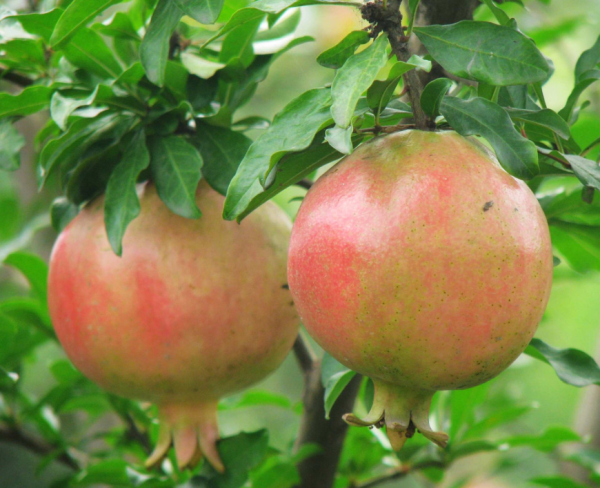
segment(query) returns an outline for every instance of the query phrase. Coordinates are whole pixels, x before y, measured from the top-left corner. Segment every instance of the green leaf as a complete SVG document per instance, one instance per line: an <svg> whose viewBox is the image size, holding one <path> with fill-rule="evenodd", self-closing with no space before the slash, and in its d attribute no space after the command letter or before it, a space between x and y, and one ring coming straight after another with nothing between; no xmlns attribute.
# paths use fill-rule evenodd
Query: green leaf
<svg viewBox="0 0 600 488"><path fill-rule="evenodd" d="M98 89L97 89L88 96L83 98L79 97L75 98L67 96L63 96L60 91L56 91L52 97L50 105L50 113L52 118L59 127L64 131L67 129L67 121L70 115L76 110L81 107L90 105L96 97ZM78 94L82 93L78 90Z"/></svg>
<svg viewBox="0 0 600 488"><path fill-rule="evenodd" d="M55 49L59 48L77 32L81 28L108 8L124 0L73 0L66 9L58 21L55 28L50 41L51 46Z"/></svg>
<svg viewBox="0 0 600 488"><path fill-rule="evenodd" d="M570 164L573 171L577 177L585 186L592 187L600 191L600 165L596 162L580 156L574 155L565 155L566 158Z"/></svg>
<svg viewBox="0 0 600 488"><path fill-rule="evenodd" d="M243 201L236 210L232 217L240 221L257 208L288 187L314 172L318 168L344 156L327 144L316 142L304 151L287 155L278 164L273 183L266 189L256 180L247 190ZM355 136L355 144L362 139Z"/></svg>
<svg viewBox="0 0 600 488"><path fill-rule="evenodd" d="M82 487L95 486L99 484L121 487L127 487L131 486L127 473L128 465L126 461L119 459L112 459L102 461L85 469L79 473L76 479L69 484L74 487Z"/></svg>
<svg viewBox="0 0 600 488"><path fill-rule="evenodd" d="M300 23L301 17L301 10L298 9L288 16L276 23L267 30L259 31L255 37L255 42L266 41L277 39L287 36L293 33Z"/></svg>
<svg viewBox="0 0 600 488"><path fill-rule="evenodd" d="M498 21L502 25L506 25L510 22L510 18L502 9L495 5L494 0L483 0L486 5L492 12Z"/></svg>
<svg viewBox="0 0 600 488"><path fill-rule="evenodd" d="M85 70L87 70L105 79L117 79L123 70L121 66L115 57L113 52L107 45L100 35L91 29L84 27L79 29L70 42L66 44L63 50L66 58L74 65Z"/></svg>
<svg viewBox="0 0 600 488"><path fill-rule="evenodd" d="M382 81L374 81L367 91L367 102L369 107L373 112L377 119L381 113L389 103L398 84L403 74L416 68L420 68L427 72L431 70L431 62L423 59L414 54L407 62L398 61L391 69L386 80Z"/></svg>
<svg viewBox="0 0 600 488"><path fill-rule="evenodd" d="M197 131L197 136L190 141L199 149L203 160L202 174L210 186L221 194L226 195L228 187L247 151L253 142L244 135L229 129L212 126L205 124L198 124Z"/></svg>
<svg viewBox="0 0 600 488"><path fill-rule="evenodd" d="M600 385L600 369L594 359L584 352L573 348L563 349L557 349L534 337L524 352L524 353L541 360L552 366L559 378L564 382L573 386L582 387L594 384Z"/></svg>
<svg viewBox="0 0 600 488"><path fill-rule="evenodd" d="M141 208L136 189L137 178L142 171L148 167L150 160L150 156L146 145L145 134L142 129L133 138L126 149L120 162L113 171L107 184L104 208L105 212L104 218L108 239L115 254L122 256L122 240L128 225L139 215Z"/></svg>
<svg viewBox="0 0 600 488"><path fill-rule="evenodd" d="M453 83L449 78L438 78L428 83L423 91L420 99L420 103L423 110L429 117L434 118L440 114L440 107L443 99L451 87Z"/></svg>
<svg viewBox="0 0 600 488"><path fill-rule="evenodd" d="M0 118L12 116L26 116L37 112L46 108L50 102L52 94L52 89L45 86L31 86L26 88L17 95L11 95L5 92L0 92Z"/></svg>
<svg viewBox="0 0 600 488"><path fill-rule="evenodd" d="M500 440L497 444L507 444L510 448L527 446L542 452L551 452L562 443L569 442L577 442L581 440L580 436L575 433L567 427L560 427L550 427L539 436L530 435L516 436Z"/></svg>
<svg viewBox="0 0 600 488"><path fill-rule="evenodd" d="M356 373L343 365L330 355L325 353L321 364L321 379L325 389L324 402L326 417L328 419L331 410L335 402L348 384L356 374Z"/></svg>
<svg viewBox="0 0 600 488"><path fill-rule="evenodd" d="M511 28L490 23L465 20L451 25L435 25L423 27L415 27L414 31L435 60L451 73L458 76L496 86L518 85L547 80L550 73L550 67L533 42L519 32Z"/></svg>
<svg viewBox="0 0 600 488"><path fill-rule="evenodd" d="M225 64L208 60L199 56L187 52L181 53L181 60L184 67L192 74L204 79L207 79L211 77L219 70L225 67Z"/></svg>
<svg viewBox="0 0 600 488"><path fill-rule="evenodd" d="M149 26L140 46L140 58L148 79L159 86L163 86L165 78L165 69L169 53L169 41L172 34L183 14L174 1L168 0L160 0L154 12Z"/></svg>
<svg viewBox="0 0 600 488"><path fill-rule="evenodd" d="M579 58L576 64L575 70L575 74L576 84L582 81L583 75L590 70L592 70L599 67L600 61L600 35L594 45L589 49L583 52Z"/></svg>
<svg viewBox="0 0 600 488"><path fill-rule="evenodd" d="M537 125L549 129L557 134L563 139L568 140L571 136L569 126L561 116L552 110L548 109L536 110L538 111L510 108L505 108L512 120L524 122Z"/></svg>
<svg viewBox="0 0 600 488"><path fill-rule="evenodd" d="M474 441L457 444L450 444L450 458L454 460L477 453L483 452L498 451L498 446L496 443L485 440L478 440Z"/></svg>
<svg viewBox="0 0 600 488"><path fill-rule="evenodd" d="M332 85L331 96L332 100L331 113L334 120L338 126L345 129L350 125L356 106L361 95L372 84L380 69L384 67L387 61L386 51L388 43L387 36L382 35L367 48L359 53L351 56L337 72Z"/></svg>
<svg viewBox="0 0 600 488"><path fill-rule="evenodd" d="M92 27L104 35L120 39L135 41L139 41L142 40L134 27L130 17L126 14L122 12L117 12L108 23L102 23L94 24Z"/></svg>
<svg viewBox="0 0 600 488"><path fill-rule="evenodd" d="M352 125L345 129L336 126L326 130L325 137L327 141L332 147L338 151L343 154L351 154L353 150L352 139L353 129Z"/></svg>
<svg viewBox="0 0 600 488"><path fill-rule="evenodd" d="M68 224L79 212L78 206L73 204L63 197L59 197L53 201L50 210L51 221L54 229L58 232L62 232Z"/></svg>
<svg viewBox="0 0 600 488"><path fill-rule="evenodd" d="M252 22L247 23L231 32L224 38L219 56L219 61L226 64L235 58L237 58L243 63L244 67L248 67L254 59L253 40L261 23L265 19L262 17L256 19Z"/></svg>
<svg viewBox="0 0 600 488"><path fill-rule="evenodd" d="M275 118L272 125L251 145L229 186L224 211L224 219L232 220L240 215L247 207L253 197L262 191L256 189L255 184L266 186L263 182L279 160L286 154L293 151L300 151L309 146L315 135L323 126L328 124L331 120L330 108L331 100L330 89L313 89L303 94L288 104Z"/></svg>
<svg viewBox="0 0 600 488"><path fill-rule="evenodd" d="M365 31L352 31L341 41L335 46L325 51L317 57L317 62L321 65L327 68L337 69L341 68L348 58L352 56L360 45L368 43L370 39L369 34Z"/></svg>
<svg viewBox="0 0 600 488"><path fill-rule="evenodd" d="M202 24L213 24L218 18L224 4L224 0L174 0L174 1L183 13L191 17Z"/></svg>
<svg viewBox="0 0 600 488"><path fill-rule="evenodd" d="M118 124L119 117L114 114L103 115L103 114L97 117L89 119L85 118L79 119L72 124L67 131L57 138L53 139L46 144L42 150L40 156L40 170L41 184L43 185L51 173L59 166L64 167L68 167L72 166L88 147L114 128Z"/></svg>
<svg viewBox="0 0 600 488"><path fill-rule="evenodd" d="M4 19L13 19L19 22L28 33L39 36L48 44L56 25L63 12L62 8L56 8L44 13L40 13L22 14L17 16L7 17Z"/></svg>
<svg viewBox="0 0 600 488"><path fill-rule="evenodd" d="M189 218L199 218L201 213L196 204L196 190L201 177L202 159L197 149L181 137L171 136L165 138L159 137L148 139L151 158L150 166L154 182L161 199L171 211L178 215Z"/></svg>
<svg viewBox="0 0 600 488"><path fill-rule="evenodd" d="M543 477L536 477L529 480L529 482L538 485L550 488L586 488L590 485L585 485L577 482L570 478L562 476L547 476Z"/></svg>
<svg viewBox="0 0 600 488"><path fill-rule="evenodd" d="M27 279L35 296L45 305L47 298L47 290L48 268L46 264L41 258L36 255L24 252L13 252L4 259L4 264L11 266L19 270Z"/></svg>
<svg viewBox="0 0 600 488"><path fill-rule="evenodd" d="M226 471L222 474L217 472L206 462L201 473L209 476L209 483L206 488L240 488L244 485L248 478L248 472L259 464L263 460L267 453L268 445L268 433L265 429L260 431L249 433L243 432L232 437L224 438L218 442L218 450Z"/></svg>
<svg viewBox="0 0 600 488"><path fill-rule="evenodd" d="M495 428L514 421L519 418L532 411L532 406L512 406L499 411L494 412L478 422L469 427L464 436L464 439L482 437Z"/></svg>
<svg viewBox="0 0 600 488"><path fill-rule="evenodd" d="M550 222L550 230L553 244L573 269L580 272L585 272L593 270L600 271L600 227L594 226L571 223L553 219Z"/></svg>
<svg viewBox="0 0 600 488"><path fill-rule="evenodd" d="M456 131L463 136L474 135L479 135L483 137L492 145L501 164L510 174L522 179L528 179L539 173L536 147L534 143L522 137L515 129L506 111L493 102L477 97L466 101L446 96L441 103L441 113Z"/></svg>
<svg viewBox="0 0 600 488"><path fill-rule="evenodd" d="M0 119L0 170L13 171L20 167L20 150L25 144L25 139L14 127L9 119Z"/></svg>
<svg viewBox="0 0 600 488"><path fill-rule="evenodd" d="M250 390L238 397L229 397L222 400L219 404L219 410L228 410L233 409L267 405L275 406L287 409L291 408L292 404L288 397L283 395L268 391Z"/></svg>
<svg viewBox="0 0 600 488"><path fill-rule="evenodd" d="M571 124L575 122L573 115L575 110L575 107L582 93L592 84L600 79L600 69L593 69L581 74L578 78L578 80L574 88L568 98L564 108L559 111L559 115L568 123Z"/></svg>

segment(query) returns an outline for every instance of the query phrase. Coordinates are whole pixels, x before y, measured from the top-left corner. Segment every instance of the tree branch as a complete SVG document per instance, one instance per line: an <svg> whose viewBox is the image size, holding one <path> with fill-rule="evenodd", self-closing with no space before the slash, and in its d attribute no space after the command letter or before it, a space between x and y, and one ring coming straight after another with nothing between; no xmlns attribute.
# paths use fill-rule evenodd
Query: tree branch
<svg viewBox="0 0 600 488"><path fill-rule="evenodd" d="M52 445L43 440L33 436L17 428L4 426L0 426L0 441L19 445L37 454L44 456L51 455L61 450L61 447ZM79 471L80 467L76 460L71 457L64 449L61 454L56 457L57 461L75 471Z"/></svg>
<svg viewBox="0 0 600 488"><path fill-rule="evenodd" d="M31 79L23 75L13 72L9 70L0 68L0 81L5 80L13 83L19 86L23 87L27 87L35 83Z"/></svg>
<svg viewBox="0 0 600 488"><path fill-rule="evenodd" d="M361 376L357 374L340 395L331 411L329 420L325 419L324 398L325 391L321 381L321 361L315 361L312 353L303 339L298 339L294 345L294 351L305 375L305 386L303 398L304 411L298 436L294 448L295 453L305 444L313 443L319 445L323 449L320 453L306 459L299 464L298 468L301 480L300 488L331 488L334 483L338 465L348 426L342 419L342 415L351 411L360 386Z"/></svg>
<svg viewBox="0 0 600 488"><path fill-rule="evenodd" d="M311 373L311 369L312 370L316 361L316 356L307 340L304 337L300 331L293 347L294 353L299 364L305 376Z"/></svg>
<svg viewBox="0 0 600 488"><path fill-rule="evenodd" d="M388 0L386 5L380 0L376 0L363 6L361 10L363 18L371 24L371 31L373 36L377 36L382 31L386 33L393 53L399 61L407 62L411 55L408 48L409 38L405 36L402 24L402 16L400 12L400 5L402 0ZM420 104L420 99L423 88L420 78L415 70L411 70L403 75L404 82L411 104L416 128L420 130L429 130L435 128L435 124L423 111Z"/></svg>

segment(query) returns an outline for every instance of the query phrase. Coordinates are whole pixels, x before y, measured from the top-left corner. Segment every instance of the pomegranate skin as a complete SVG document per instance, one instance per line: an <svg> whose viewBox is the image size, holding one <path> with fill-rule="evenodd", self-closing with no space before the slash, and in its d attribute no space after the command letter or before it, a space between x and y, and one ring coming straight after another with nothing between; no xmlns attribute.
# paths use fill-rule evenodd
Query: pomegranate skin
<svg viewBox="0 0 600 488"><path fill-rule="evenodd" d="M376 390L374 409L365 420L349 414L345 419L356 425L372 425L385 419L392 444L398 449L411 434L410 423L439 445L446 445L446 434L432 432L428 422L428 406L434 391L468 388L489 380L509 366L523 351L531 339L544 312L551 288L553 263L549 230L542 209L526 184L503 171L493 156L483 145L452 132L407 131L373 139L342 160L317 181L303 201L293 228L288 261L288 277L292 295L302 321L313 338L329 353L346 366L374 379Z"/></svg>
<svg viewBox="0 0 600 488"><path fill-rule="evenodd" d="M298 319L286 283L286 261L291 223L285 214L272 203L261 207L240 225L222 220L223 197L201 182L197 192L197 203L203 214L199 220L185 219L174 214L161 202L153 185L147 184L140 192L141 214L128 227L123 243L123 257L117 257L109 246L104 226L103 197L92 202L71 222L59 237L51 254L48 289L49 308L57 335L70 359L84 374L107 390L123 396L158 403L162 424L159 445L148 464L160 461L173 440L181 467L198 460L201 450L218 470L223 468L214 445L217 438L216 407L218 399L259 381L278 367L290 350L297 333Z"/></svg>

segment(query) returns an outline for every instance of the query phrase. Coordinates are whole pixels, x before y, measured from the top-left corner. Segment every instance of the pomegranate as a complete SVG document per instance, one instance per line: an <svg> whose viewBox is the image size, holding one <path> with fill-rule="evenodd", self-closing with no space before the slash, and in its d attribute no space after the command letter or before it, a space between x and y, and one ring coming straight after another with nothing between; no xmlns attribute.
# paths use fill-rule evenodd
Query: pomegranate
<svg viewBox="0 0 600 488"><path fill-rule="evenodd" d="M328 352L347 367L373 378L376 396L370 413L363 419L348 413L344 418L350 425L385 426L392 445L397 451L416 430L443 448L449 437L429 427L429 406L435 391L469 388L489 380L509 366L523 352L533 335L545 309L551 286L553 263L548 226L538 202L526 184L503 171L493 156L483 145L452 132L407 131L373 139L342 160L317 181L304 199L292 232L288 265L288 278L294 302L309 333Z"/></svg>
<svg viewBox="0 0 600 488"><path fill-rule="evenodd" d="M158 405L161 423L157 446L146 463L149 467L161 461L173 442L179 467L197 464L203 454L219 472L224 469L216 448L218 436L217 403L219 399L259 381L278 367L290 350L297 333L298 320L286 283L286 262L291 222L274 203L268 203L255 212L240 225L222 220L223 197L201 182L197 192L197 203L203 214L199 220L184 219L170 212L160 199L154 186L148 183L140 192L141 214L130 225L124 238L122 259L112 252L104 228L104 197L93 201L68 225L55 244L50 261L48 296L50 311L56 332L68 356L84 374L107 390L126 397L154 402Z"/></svg>

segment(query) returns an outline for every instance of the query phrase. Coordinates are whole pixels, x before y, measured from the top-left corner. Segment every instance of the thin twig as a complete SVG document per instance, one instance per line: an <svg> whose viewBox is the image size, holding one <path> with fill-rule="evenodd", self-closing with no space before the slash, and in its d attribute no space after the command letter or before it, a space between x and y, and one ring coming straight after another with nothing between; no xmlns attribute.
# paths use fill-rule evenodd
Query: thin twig
<svg viewBox="0 0 600 488"><path fill-rule="evenodd" d="M572 169L572 166L568 163L558 157L552 155L548 153L549 154L545 153L538 151L538 154L545 156L551 159L560 163L566 168L568 169Z"/></svg>
<svg viewBox="0 0 600 488"><path fill-rule="evenodd" d="M150 438L147 432L140 431L131 414L128 413L122 417L123 421L127 424L126 436L131 439L137 441L143 448L146 453L149 454L152 452L152 447L151 443Z"/></svg>
<svg viewBox="0 0 600 488"><path fill-rule="evenodd" d="M19 445L37 454L44 456L51 455L59 451L63 452L54 459L62 464L73 470L78 471L81 469L77 461L70 456L62 447L49 444L44 440L33 436L15 427L0 426L0 441Z"/></svg>
<svg viewBox="0 0 600 488"><path fill-rule="evenodd" d="M13 72L9 70L0 68L0 81L5 80L22 87L27 87L33 84L34 82L33 80L23 75Z"/></svg>

